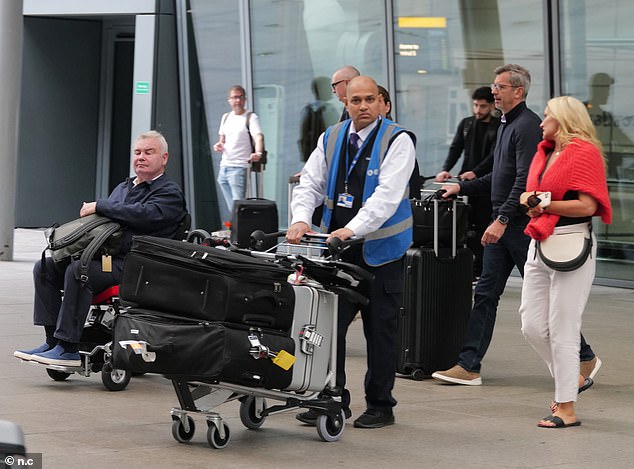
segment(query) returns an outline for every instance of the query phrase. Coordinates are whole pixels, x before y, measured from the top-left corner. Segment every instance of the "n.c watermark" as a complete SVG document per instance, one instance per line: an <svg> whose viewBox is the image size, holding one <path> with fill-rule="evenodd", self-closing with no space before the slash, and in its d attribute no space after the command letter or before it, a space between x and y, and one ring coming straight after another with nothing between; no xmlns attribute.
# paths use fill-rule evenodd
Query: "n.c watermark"
<svg viewBox="0 0 634 469"><path fill-rule="evenodd" d="M19 468L38 469L43 469L42 464L42 453L27 453L24 455L2 455L4 456L0 461L0 469L15 469Z"/></svg>

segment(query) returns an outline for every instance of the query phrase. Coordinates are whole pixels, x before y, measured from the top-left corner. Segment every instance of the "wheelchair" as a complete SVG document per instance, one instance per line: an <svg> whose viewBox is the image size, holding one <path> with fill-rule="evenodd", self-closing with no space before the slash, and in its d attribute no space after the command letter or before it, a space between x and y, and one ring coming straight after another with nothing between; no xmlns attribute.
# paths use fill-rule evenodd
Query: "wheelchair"
<svg viewBox="0 0 634 469"><path fill-rule="evenodd" d="M71 374L76 373L87 377L94 372L101 372L102 383L108 391L120 391L126 388L131 378L131 373L124 370L113 369L110 364L112 332L112 326L114 319L120 308L118 296L119 286L115 285L93 296L92 303L85 324L79 346L80 350L81 366L75 367L52 365L45 365L48 376L57 381L65 381Z"/></svg>
<svg viewBox="0 0 634 469"><path fill-rule="evenodd" d="M63 381L75 373L87 377L92 373L100 372L103 385L108 391L120 391L125 389L129 383L132 376L130 371L113 368L110 363L112 339L112 328L115 316L119 313L121 307L119 300L119 285L114 285L93 296L89 312L86 319L79 346L81 365L77 367L32 363L46 367L47 374L55 381ZM191 224L191 215L187 213L181 221L173 239L187 240Z"/></svg>

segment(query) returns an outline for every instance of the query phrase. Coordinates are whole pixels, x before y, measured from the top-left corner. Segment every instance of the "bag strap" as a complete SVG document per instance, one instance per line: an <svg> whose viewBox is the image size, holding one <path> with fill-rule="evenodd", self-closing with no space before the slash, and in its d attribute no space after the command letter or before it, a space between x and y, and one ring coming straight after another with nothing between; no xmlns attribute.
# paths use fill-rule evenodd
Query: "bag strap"
<svg viewBox="0 0 634 469"><path fill-rule="evenodd" d="M109 222L106 226L103 232L101 232L98 236L94 238L81 254L80 259L79 275L78 279L83 283L88 282L88 268L91 261L97 252L112 234L121 229L121 224L114 222Z"/></svg>

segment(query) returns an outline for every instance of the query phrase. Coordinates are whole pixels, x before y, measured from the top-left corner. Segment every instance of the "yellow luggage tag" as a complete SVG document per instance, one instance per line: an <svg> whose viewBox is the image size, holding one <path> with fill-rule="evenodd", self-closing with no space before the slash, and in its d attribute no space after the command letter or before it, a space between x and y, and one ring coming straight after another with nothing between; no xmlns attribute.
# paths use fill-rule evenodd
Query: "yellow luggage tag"
<svg viewBox="0 0 634 469"><path fill-rule="evenodd" d="M277 356L272 359L272 362L286 371L289 370L296 360L296 357L289 353L281 349Z"/></svg>
<svg viewBox="0 0 634 469"><path fill-rule="evenodd" d="M112 257L108 255L102 255L102 272L112 272Z"/></svg>

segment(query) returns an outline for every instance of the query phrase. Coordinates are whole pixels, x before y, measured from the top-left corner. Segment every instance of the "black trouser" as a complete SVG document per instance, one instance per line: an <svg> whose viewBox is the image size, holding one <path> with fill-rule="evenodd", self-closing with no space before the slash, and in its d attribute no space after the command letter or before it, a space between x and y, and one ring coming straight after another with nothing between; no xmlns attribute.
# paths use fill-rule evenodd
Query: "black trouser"
<svg viewBox="0 0 634 469"><path fill-rule="evenodd" d="M55 326L55 338L72 343L79 343L92 300L93 292L98 293L120 282L123 266L123 259L115 257L112 263L112 272L102 272L101 260L94 260L90 263L88 275L89 281L84 283L75 278L75 270L79 261L74 261L69 264L57 264L49 256L43 273L41 261L37 261L33 270L35 294L34 303L34 324L44 326Z"/></svg>
<svg viewBox="0 0 634 469"><path fill-rule="evenodd" d="M337 385L345 389L346 377L345 373L346 335L348 328L359 310L361 312L367 352L367 368L364 385L367 409L391 410L397 402L392 395L395 379L397 356L397 327L399 311L402 305L404 270L404 258L379 267L368 266L362 259L361 248L345 252L342 260L355 264L367 270L375 276L373 283L363 282L358 291L371 300L367 307L356 303L351 303L340 296L339 301L337 372ZM348 408L350 403L350 395L347 389L343 391L343 408Z"/></svg>

